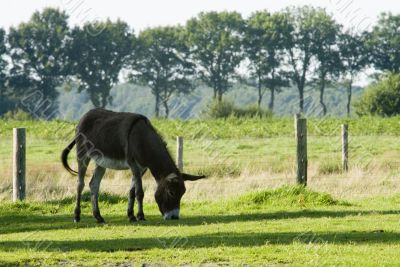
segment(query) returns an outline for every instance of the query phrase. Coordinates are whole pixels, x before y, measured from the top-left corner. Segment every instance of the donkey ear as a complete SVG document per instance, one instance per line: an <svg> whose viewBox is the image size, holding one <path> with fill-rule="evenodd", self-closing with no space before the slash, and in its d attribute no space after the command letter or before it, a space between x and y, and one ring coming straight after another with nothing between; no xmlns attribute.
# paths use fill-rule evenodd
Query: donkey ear
<svg viewBox="0 0 400 267"><path fill-rule="evenodd" d="M207 177L203 175L199 176L192 175L188 174L182 173L182 177L184 181L193 181L205 178Z"/></svg>

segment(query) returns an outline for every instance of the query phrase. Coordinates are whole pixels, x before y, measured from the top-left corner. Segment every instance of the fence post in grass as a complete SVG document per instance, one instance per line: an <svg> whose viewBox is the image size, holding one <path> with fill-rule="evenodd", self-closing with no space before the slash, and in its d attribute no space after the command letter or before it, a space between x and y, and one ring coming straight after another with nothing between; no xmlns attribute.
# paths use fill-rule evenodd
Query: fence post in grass
<svg viewBox="0 0 400 267"><path fill-rule="evenodd" d="M183 137L179 136L177 138L176 156L176 161L178 169L182 172L183 172Z"/></svg>
<svg viewBox="0 0 400 267"><path fill-rule="evenodd" d="M348 171L348 126L347 124L343 124L341 128L342 130L342 165L343 171Z"/></svg>
<svg viewBox="0 0 400 267"><path fill-rule="evenodd" d="M24 200L25 198L26 182L25 177L26 179L26 133L25 128L14 128L13 131L13 201L15 202L19 200Z"/></svg>
<svg viewBox="0 0 400 267"><path fill-rule="evenodd" d="M297 149L296 157L297 161L297 175L296 179L297 183L306 186L307 184L307 167L308 163L307 154L307 123L306 119L301 117L300 114L296 114L294 119L295 123L295 133Z"/></svg>

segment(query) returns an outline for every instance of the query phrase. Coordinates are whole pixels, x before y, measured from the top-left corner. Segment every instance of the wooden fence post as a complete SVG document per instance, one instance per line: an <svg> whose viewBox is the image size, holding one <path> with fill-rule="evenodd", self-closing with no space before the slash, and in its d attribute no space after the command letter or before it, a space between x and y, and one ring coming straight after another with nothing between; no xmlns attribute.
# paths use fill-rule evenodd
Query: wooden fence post
<svg viewBox="0 0 400 267"><path fill-rule="evenodd" d="M343 124L342 127L342 165L343 171L348 171L348 126L347 124Z"/></svg>
<svg viewBox="0 0 400 267"><path fill-rule="evenodd" d="M24 200L26 195L25 193L26 187L26 179L25 181L26 175L26 135L25 128L14 128L13 131L13 201L15 202L19 200Z"/></svg>
<svg viewBox="0 0 400 267"><path fill-rule="evenodd" d="M306 186L307 184L307 167L308 163L307 154L307 122L305 118L301 118L300 114L296 114L294 119L295 123L295 134L297 146L297 151L296 155L297 163L297 175L296 179L297 183Z"/></svg>
<svg viewBox="0 0 400 267"><path fill-rule="evenodd" d="M176 156L176 161L178 169L182 172L183 172L183 137L179 136L177 138Z"/></svg>

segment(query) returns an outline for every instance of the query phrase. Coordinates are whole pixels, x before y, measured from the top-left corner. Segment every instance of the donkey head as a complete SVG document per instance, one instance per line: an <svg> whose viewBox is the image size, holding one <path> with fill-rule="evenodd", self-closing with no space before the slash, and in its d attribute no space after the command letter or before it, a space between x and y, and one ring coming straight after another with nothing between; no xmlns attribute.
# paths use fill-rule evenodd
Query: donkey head
<svg viewBox="0 0 400 267"><path fill-rule="evenodd" d="M192 181L200 179L205 178L205 176L196 176L185 174L179 174L172 173L163 180L158 183L157 189L155 193L155 199L158 205L160 211L165 220L174 219L179 219L180 201L186 190L184 182L188 180Z"/></svg>

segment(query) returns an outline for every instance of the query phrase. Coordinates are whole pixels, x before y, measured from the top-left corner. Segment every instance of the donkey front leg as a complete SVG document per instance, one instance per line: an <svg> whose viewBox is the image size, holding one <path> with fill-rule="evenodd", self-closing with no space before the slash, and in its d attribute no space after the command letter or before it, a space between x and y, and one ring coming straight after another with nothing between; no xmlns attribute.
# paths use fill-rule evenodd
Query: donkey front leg
<svg viewBox="0 0 400 267"><path fill-rule="evenodd" d="M143 210L143 204L144 192L142 184L142 177L141 175L136 178L135 192L136 197L138 204L138 208L137 219L140 220L145 220L145 218ZM136 177L136 175L134 176Z"/></svg>
<svg viewBox="0 0 400 267"><path fill-rule="evenodd" d="M74 212L74 222L80 222L80 218L81 210L80 205L81 201L81 197L84 186L85 185L84 180L87 169L90 159L91 158L86 157L82 159L78 159L78 172L77 189L76 204Z"/></svg>
<svg viewBox="0 0 400 267"><path fill-rule="evenodd" d="M146 170L147 169L141 169L137 163L135 162L129 162L129 164L133 173L131 185L129 193L128 202L128 208L127 213L128 217L131 222L138 220L145 220L143 209L143 203L144 193L142 185L142 176ZM134 215L134 207L135 197L138 202L138 208L137 219Z"/></svg>
<svg viewBox="0 0 400 267"><path fill-rule="evenodd" d="M105 168L102 167L98 165L96 165L93 176L90 182L89 187L90 185L91 195L92 209L93 215L96 219L98 223L105 223L105 222L100 213L99 207L98 204L98 197L101 179L102 179L105 173Z"/></svg>

